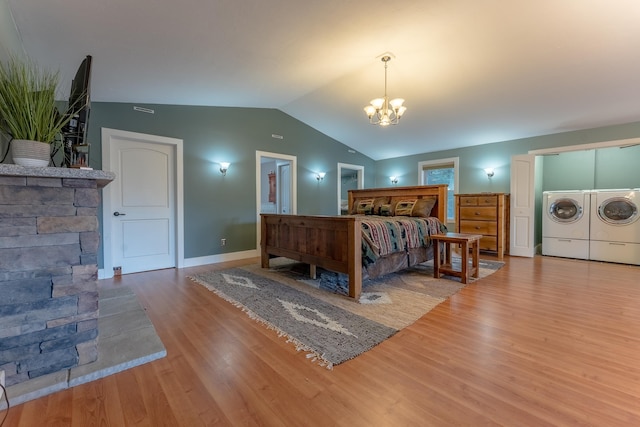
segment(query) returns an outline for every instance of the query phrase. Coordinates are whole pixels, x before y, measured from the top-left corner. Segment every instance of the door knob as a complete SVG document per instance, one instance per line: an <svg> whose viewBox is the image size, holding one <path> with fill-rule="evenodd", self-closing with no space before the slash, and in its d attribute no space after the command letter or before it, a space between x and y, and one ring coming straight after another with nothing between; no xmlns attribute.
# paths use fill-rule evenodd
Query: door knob
<svg viewBox="0 0 640 427"><path fill-rule="evenodd" d="M117 217L118 216L122 216L126 215L125 213L121 213L116 211L116 212L113 213L113 215Z"/></svg>

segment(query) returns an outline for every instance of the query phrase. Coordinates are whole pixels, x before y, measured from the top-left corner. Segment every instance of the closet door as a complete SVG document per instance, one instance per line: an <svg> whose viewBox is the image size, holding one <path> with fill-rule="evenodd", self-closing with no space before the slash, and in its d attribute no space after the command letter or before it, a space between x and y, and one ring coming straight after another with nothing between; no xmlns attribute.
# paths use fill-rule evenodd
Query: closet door
<svg viewBox="0 0 640 427"><path fill-rule="evenodd" d="M511 168L511 176L510 201L511 205L510 222L510 255L514 256L533 257L535 252L534 230L535 218L535 165L536 159L535 155L528 154L526 155L517 155L512 157Z"/></svg>

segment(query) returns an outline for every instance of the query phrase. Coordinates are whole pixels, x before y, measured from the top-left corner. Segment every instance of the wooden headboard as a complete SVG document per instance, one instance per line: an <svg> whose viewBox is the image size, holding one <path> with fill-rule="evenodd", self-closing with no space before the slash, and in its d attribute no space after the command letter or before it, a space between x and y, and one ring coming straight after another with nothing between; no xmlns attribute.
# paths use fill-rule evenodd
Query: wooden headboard
<svg viewBox="0 0 640 427"><path fill-rule="evenodd" d="M440 185L412 186L363 189L349 190L348 194L349 212L353 209L355 199L383 197L400 197L410 199L418 199L430 196L435 196L437 200L432 210L432 216L439 218L445 225L447 221L447 191L448 187L445 183Z"/></svg>

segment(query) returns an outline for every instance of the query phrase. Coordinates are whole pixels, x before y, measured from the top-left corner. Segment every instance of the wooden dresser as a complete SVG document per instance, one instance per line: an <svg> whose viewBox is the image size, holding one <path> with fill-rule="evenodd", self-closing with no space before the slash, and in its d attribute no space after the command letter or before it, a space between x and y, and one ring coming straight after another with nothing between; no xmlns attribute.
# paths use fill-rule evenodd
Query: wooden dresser
<svg viewBox="0 0 640 427"><path fill-rule="evenodd" d="M479 234L483 235L480 242L480 250L496 252L501 260L508 251L509 247L509 195L504 193L480 193L476 194L455 194L456 216L456 225L458 233Z"/></svg>

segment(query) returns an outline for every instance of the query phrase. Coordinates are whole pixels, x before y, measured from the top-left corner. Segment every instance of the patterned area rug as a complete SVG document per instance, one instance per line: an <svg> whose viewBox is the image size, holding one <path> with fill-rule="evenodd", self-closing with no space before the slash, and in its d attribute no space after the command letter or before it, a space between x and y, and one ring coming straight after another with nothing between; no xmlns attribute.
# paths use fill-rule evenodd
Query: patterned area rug
<svg viewBox="0 0 640 427"><path fill-rule="evenodd" d="M307 265L283 258L271 259L271 268L263 269L258 265L222 270L216 270L191 276L190 278L243 310L251 317L261 322L294 344L298 350L307 352L309 358L329 368L351 359L373 347L415 321L465 286L455 278L434 279L432 263L427 263L377 279L363 281L363 295L358 303L343 295L345 276L319 269L316 280L309 279ZM485 277L500 268L505 263L480 260L480 278Z"/></svg>

